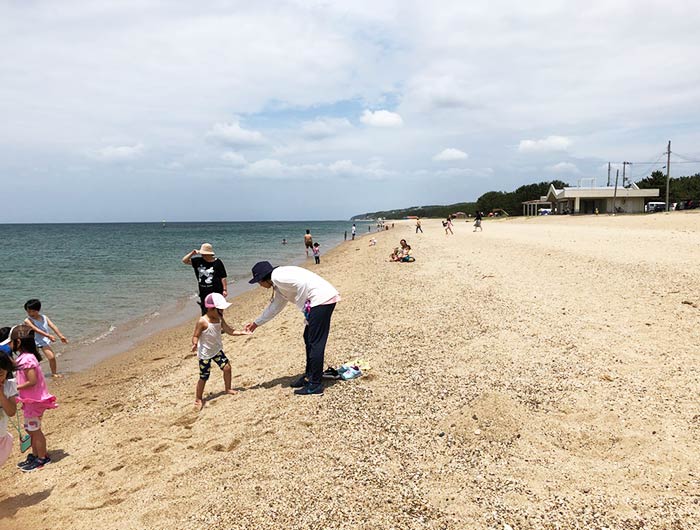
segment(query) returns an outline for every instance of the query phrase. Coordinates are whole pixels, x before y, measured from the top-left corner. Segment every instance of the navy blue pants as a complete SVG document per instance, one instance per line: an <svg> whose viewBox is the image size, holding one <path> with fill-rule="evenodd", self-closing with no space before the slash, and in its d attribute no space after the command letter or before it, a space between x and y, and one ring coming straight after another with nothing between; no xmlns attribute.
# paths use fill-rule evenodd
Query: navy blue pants
<svg viewBox="0 0 700 530"><path fill-rule="evenodd" d="M306 369L305 373L309 382L313 384L321 383L323 372L325 349L330 329L331 317L336 304L322 305L311 308L307 323L303 335L306 348Z"/></svg>

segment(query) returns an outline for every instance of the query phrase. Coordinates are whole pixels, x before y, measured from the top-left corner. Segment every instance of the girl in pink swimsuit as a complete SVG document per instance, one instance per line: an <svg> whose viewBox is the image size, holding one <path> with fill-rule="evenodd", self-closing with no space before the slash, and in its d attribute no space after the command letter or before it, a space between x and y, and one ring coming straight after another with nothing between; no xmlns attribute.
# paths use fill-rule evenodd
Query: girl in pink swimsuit
<svg viewBox="0 0 700 530"><path fill-rule="evenodd" d="M25 472L35 471L42 468L51 461L47 453L46 438L41 428L42 417L45 410L57 407L56 397L49 393L43 373L39 364L41 357L35 343L34 331L25 324L14 327L11 333L12 350L18 354L15 361L17 389L19 396L16 401L22 403L24 418L24 427L31 438L32 452L25 461L19 463L18 467Z"/></svg>

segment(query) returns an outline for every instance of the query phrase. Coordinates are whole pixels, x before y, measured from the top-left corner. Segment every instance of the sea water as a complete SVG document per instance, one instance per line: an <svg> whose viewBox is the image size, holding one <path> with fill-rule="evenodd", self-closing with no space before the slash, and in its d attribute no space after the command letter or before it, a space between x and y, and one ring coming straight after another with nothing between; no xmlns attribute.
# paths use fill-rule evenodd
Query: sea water
<svg viewBox="0 0 700 530"><path fill-rule="evenodd" d="M27 318L22 306L28 299L37 298L42 301L42 313L48 315L70 341L68 346L56 345L59 352L79 351L97 361L109 350L121 349L167 325L174 325L198 314L196 278L192 268L181 263L182 257L205 242L211 243L217 255L225 264L229 281L229 298L246 287L252 264L266 259L276 265L305 263L303 238L306 228L310 230L315 242L320 242L322 254L344 241L344 232L350 240L352 223L347 221L312 221L308 222L117 223L95 224L0 224L0 240L4 244L6 260L2 275L0 305L0 326L12 326ZM358 235L366 234L370 224L357 222ZM73 366L93 364L89 362L78 363L73 359Z"/></svg>

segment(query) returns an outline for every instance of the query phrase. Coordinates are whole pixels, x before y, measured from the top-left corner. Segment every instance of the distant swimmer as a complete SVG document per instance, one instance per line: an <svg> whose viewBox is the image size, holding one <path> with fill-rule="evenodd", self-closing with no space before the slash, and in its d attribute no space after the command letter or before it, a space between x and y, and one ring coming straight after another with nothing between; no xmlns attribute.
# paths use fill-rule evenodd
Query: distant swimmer
<svg viewBox="0 0 700 530"><path fill-rule="evenodd" d="M286 245L287 243L287 242L286 238L283 238L282 241L282 245Z"/></svg>

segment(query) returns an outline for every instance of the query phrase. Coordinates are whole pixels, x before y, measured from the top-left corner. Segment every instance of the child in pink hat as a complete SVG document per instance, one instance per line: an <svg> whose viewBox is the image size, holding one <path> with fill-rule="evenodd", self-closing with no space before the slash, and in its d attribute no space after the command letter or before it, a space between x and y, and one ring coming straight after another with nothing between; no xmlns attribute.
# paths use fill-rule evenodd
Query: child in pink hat
<svg viewBox="0 0 700 530"><path fill-rule="evenodd" d="M191 350L198 353L199 367L199 378L196 387L195 411L200 411L203 406L203 393L205 385L210 375L212 360L222 369L226 394L234 394L238 391L231 389L231 367L228 359L223 351L222 332L235 336L251 334L243 331L236 331L225 322L223 315L223 311L232 305L220 293L211 293L205 297L204 302L205 314L198 320L193 333Z"/></svg>

